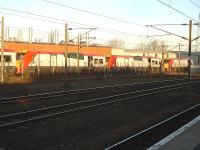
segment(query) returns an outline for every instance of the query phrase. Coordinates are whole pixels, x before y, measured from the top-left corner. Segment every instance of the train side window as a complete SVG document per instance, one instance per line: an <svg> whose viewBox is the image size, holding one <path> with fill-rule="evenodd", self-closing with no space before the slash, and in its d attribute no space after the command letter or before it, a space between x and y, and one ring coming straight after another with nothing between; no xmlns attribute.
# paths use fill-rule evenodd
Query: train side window
<svg viewBox="0 0 200 150"><path fill-rule="evenodd" d="M98 59L94 59L94 64L97 64L98 63Z"/></svg>
<svg viewBox="0 0 200 150"><path fill-rule="evenodd" d="M99 64L103 64L103 59L99 59Z"/></svg>
<svg viewBox="0 0 200 150"><path fill-rule="evenodd" d="M5 62L11 62L12 61L11 56L12 55L5 55L4 58Z"/></svg>
<svg viewBox="0 0 200 150"><path fill-rule="evenodd" d="M133 59L136 61L142 61L142 57L140 56L133 56Z"/></svg>
<svg viewBox="0 0 200 150"><path fill-rule="evenodd" d="M4 62L11 62L12 61L11 56L12 55L4 55ZM1 62L1 58L0 56L0 60Z"/></svg>
<svg viewBox="0 0 200 150"><path fill-rule="evenodd" d="M109 57L106 57L105 60L105 62L108 62L109 61Z"/></svg>
<svg viewBox="0 0 200 150"><path fill-rule="evenodd" d="M17 53L16 56L16 60L22 60L25 54L26 53Z"/></svg>

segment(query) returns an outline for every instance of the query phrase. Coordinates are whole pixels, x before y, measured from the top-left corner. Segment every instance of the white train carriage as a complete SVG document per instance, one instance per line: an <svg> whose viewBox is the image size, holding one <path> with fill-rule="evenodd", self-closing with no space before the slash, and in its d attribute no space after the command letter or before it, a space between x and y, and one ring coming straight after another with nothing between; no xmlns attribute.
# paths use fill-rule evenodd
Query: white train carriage
<svg viewBox="0 0 200 150"><path fill-rule="evenodd" d="M135 67L151 67L156 68L160 67L161 61L161 59L160 58L152 57L138 56L133 56L133 63Z"/></svg>
<svg viewBox="0 0 200 150"><path fill-rule="evenodd" d="M94 67L99 67L97 68L101 67L99 68L105 67L106 63L106 58L103 56L87 56L93 59L93 62L92 61L91 64L93 63L93 68Z"/></svg>
<svg viewBox="0 0 200 150"><path fill-rule="evenodd" d="M132 61L133 61L132 57L128 56L117 56L116 59L116 67L129 67Z"/></svg>
<svg viewBox="0 0 200 150"><path fill-rule="evenodd" d="M4 74L9 75L13 75L15 74L16 62L16 53L15 53L11 51L4 51L3 55L4 57L3 62L4 70ZM0 57L0 65L2 65L1 62L1 54ZM1 71L1 66L0 69Z"/></svg>
<svg viewBox="0 0 200 150"><path fill-rule="evenodd" d="M42 66L45 67L51 66L64 67L65 65L65 58L64 54L45 54L39 53L41 54L37 54L29 65L30 66L38 66L38 65L42 67ZM67 62L67 66L69 66L73 67L77 66L78 62L77 61L77 55L73 55L75 54L69 53L68 56ZM87 63L87 57L86 57L82 55L80 55L79 58L79 66L88 66L86 65Z"/></svg>
<svg viewBox="0 0 200 150"><path fill-rule="evenodd" d="M52 71L52 69L57 71L59 70L63 72L64 71L65 63L65 57L63 52L58 53L52 52L36 52L18 53L12 51L6 50L4 52L4 64L5 72L8 73L13 71L14 74L15 70L16 69L18 73L18 69L17 68L24 67L26 71L26 69L30 71L30 70L35 71L35 69L40 69L40 71L46 70L47 72ZM161 58L142 56L123 56L111 55L110 57L91 55L93 54L81 54L80 52L79 57L79 64L80 70L83 69L87 69L104 68L116 68L114 67L121 68L128 68L126 67L135 68L153 68L151 69L157 70L160 66L161 62ZM170 71L172 70L169 68L174 68L179 67L179 61L180 63L180 67L188 67L188 58L182 59L172 58L173 59L168 59L166 64L169 64L164 68L166 69ZM77 57L77 53L75 52L71 52L69 53L68 54L67 65L69 70L76 70L78 64ZM28 53L31 54L28 57ZM24 69L19 70L19 72ZM27 65L27 67L23 66Z"/></svg>
<svg viewBox="0 0 200 150"><path fill-rule="evenodd" d="M3 63L4 61L4 66L13 66L13 68L16 64L16 53L7 51L6 50L3 54L4 55L4 59ZM0 56L0 66L1 64L1 54Z"/></svg>
<svg viewBox="0 0 200 150"><path fill-rule="evenodd" d="M170 59L169 63L171 67L175 67L173 68L177 67L188 67L188 59L187 58L183 58L179 59L180 58L176 58L174 59ZM180 65L181 66L179 66L179 65Z"/></svg>
<svg viewBox="0 0 200 150"><path fill-rule="evenodd" d="M35 56L32 61L29 65L30 66L51 67L64 67L65 65L65 58L64 54L45 54L40 53ZM98 56L84 55L80 53L79 56L79 66L80 68L84 68L105 67L106 63L105 62L105 57L103 56ZM74 69L72 68L76 68L78 66L77 53L68 53L67 64L68 67Z"/></svg>
<svg viewBox="0 0 200 150"><path fill-rule="evenodd" d="M130 67L132 65L133 59L131 56L126 56L112 55L112 56L105 58L107 59L107 63L106 61L108 68L113 68L118 67L116 68Z"/></svg>

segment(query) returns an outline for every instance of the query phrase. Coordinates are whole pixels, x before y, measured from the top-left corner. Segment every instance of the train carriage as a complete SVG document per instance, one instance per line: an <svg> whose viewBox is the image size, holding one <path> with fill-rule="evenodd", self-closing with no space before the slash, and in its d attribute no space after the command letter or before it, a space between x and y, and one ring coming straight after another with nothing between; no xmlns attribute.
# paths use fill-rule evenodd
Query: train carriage
<svg viewBox="0 0 200 150"><path fill-rule="evenodd" d="M26 53L20 52L22 53L15 52L11 50L5 49L4 54L4 66L6 74L20 74L24 72L27 73L39 71L42 72L51 73L58 72L63 73L65 68L65 57L63 51L53 52L47 52L49 51L44 52L28 51ZM153 71L159 70L161 63L161 59L156 57L140 56L118 55L112 55L108 56L92 54L84 53L79 53L79 71L88 70L100 71L110 69L116 69L121 70L129 68L135 69L144 68L149 68ZM180 60L177 58L171 58L169 59L165 59L164 63L164 67L166 71L172 71L179 66L179 62L182 69L188 67L188 58L181 58ZM78 62L77 57L77 52L69 52L67 60L67 67L69 72L73 72L77 71Z"/></svg>
<svg viewBox="0 0 200 150"><path fill-rule="evenodd" d="M133 56L133 59L135 66L139 67L137 66L148 67L156 67L154 68L159 67L160 67L161 61L161 59L156 57L152 57L142 56Z"/></svg>
<svg viewBox="0 0 200 150"><path fill-rule="evenodd" d="M188 68L188 63L189 59L187 58L169 58L171 59L166 59L164 62L164 67L166 71L176 71L177 69L186 70L187 66ZM191 64L192 66L193 62L191 59Z"/></svg>

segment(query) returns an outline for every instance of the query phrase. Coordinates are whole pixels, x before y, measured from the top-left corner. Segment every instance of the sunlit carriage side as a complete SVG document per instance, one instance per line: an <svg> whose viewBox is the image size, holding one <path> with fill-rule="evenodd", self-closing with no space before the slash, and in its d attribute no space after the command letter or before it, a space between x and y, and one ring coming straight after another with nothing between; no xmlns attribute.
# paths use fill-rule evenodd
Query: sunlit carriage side
<svg viewBox="0 0 200 150"><path fill-rule="evenodd" d="M186 72L188 67L188 58L168 58L170 59L165 59L164 64L165 71L174 72L179 71ZM190 64L193 64L193 60L191 60L192 63Z"/></svg>

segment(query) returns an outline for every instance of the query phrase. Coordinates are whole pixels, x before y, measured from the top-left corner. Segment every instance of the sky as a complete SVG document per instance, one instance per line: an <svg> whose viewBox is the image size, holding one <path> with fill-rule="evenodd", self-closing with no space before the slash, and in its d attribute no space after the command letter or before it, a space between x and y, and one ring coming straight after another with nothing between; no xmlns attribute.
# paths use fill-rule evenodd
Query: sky
<svg viewBox="0 0 200 150"><path fill-rule="evenodd" d="M0 0L0 16L4 16L5 20L5 26L10 26L10 36L17 36L18 28L23 28L22 33L24 38L28 36L28 28L32 26L34 33L34 38L40 38L47 41L48 32L58 30L59 32L59 40L64 39L64 24L67 23L69 27L74 29L69 31L69 39L77 38L78 33L88 32L89 28L97 27L97 29L90 32L90 37L96 37L95 43L108 43L110 39L116 38L124 40L126 48L134 48L136 44L156 39L165 41L169 46L169 48L178 45L178 43L184 44L186 49L188 43L187 41L175 36L170 35L166 36L153 36L157 35L167 34L149 27L148 28L144 25L159 24L180 24L189 22L189 16L193 19L193 23L199 20L200 6L200 0L161 0L161 2L158 0ZM189 30L188 26L174 25L167 25L163 26L157 26L157 27L181 36L188 37ZM196 38L198 29L197 26L193 26L192 37ZM183 13L181 14L162 3L167 4ZM40 17L43 16L47 16L48 18ZM123 20L118 22L116 19ZM114 20L109 18L116 18ZM83 29L76 29L78 28L85 28ZM55 2L53 4L49 2ZM69 7L77 8L73 9ZM188 16L188 17L184 16L184 14ZM194 41L193 45L196 45Z"/></svg>

